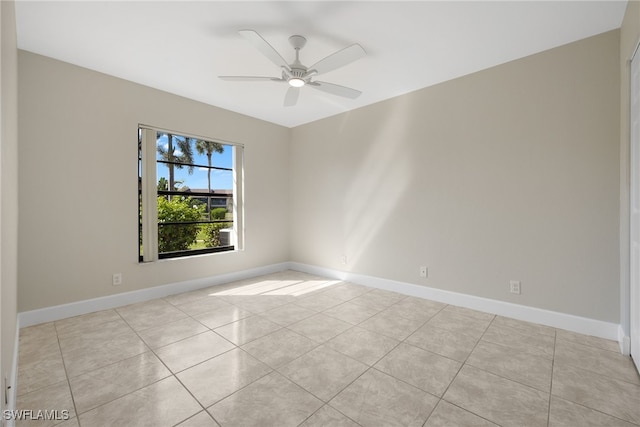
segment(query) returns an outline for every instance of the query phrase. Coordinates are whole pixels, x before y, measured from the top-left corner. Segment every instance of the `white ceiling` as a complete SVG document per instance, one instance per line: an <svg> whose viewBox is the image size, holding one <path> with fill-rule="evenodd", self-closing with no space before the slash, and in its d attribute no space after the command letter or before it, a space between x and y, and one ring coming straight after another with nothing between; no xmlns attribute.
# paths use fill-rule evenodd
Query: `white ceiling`
<svg viewBox="0 0 640 427"><path fill-rule="evenodd" d="M199 1L77 1L67 2L18 0L16 7L18 48L30 51L288 127L292 127L370 104L620 27L627 1L442 1L366 1L297 1L293 2ZM352 43L360 43L368 53L366 57L342 68L322 75L319 79L364 91L357 100L336 97L305 86L295 107L282 107L287 85L274 82L230 82L217 79L218 75L280 76L280 70L236 32L241 29L255 29L288 61L293 60L293 50L287 41L291 34L304 35L309 41L301 53L301 61L307 66Z"/></svg>

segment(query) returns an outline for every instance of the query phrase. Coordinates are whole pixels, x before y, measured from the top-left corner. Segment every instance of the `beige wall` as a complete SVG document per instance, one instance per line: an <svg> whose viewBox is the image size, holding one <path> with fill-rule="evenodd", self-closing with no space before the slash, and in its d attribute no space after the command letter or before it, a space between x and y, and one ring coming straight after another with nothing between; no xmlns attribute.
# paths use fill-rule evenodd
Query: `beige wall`
<svg viewBox="0 0 640 427"><path fill-rule="evenodd" d="M17 181L18 171L17 152L18 148L17 103L17 57L14 1L1 1L0 6L0 39L1 43L0 92L0 218L0 368L0 378L11 375L16 331L17 241L18 212L17 201ZM4 391L2 389L0 401L0 411L5 408ZM5 387L4 381L0 381L0 390Z"/></svg>
<svg viewBox="0 0 640 427"><path fill-rule="evenodd" d="M19 312L291 260L531 306L617 323L620 318L620 177L625 173L620 167L620 31L613 31L380 103L295 128L290 130L30 53L19 53L20 83L20 183ZM138 122L246 144L246 251L139 265L137 261L136 160L135 134ZM522 280L523 293L519 296L508 294L508 280ZM111 287L111 273L123 272L124 286ZM429 266L429 279L418 279L419 265ZM341 264L343 254L349 258L346 267Z"/></svg>
<svg viewBox="0 0 640 427"><path fill-rule="evenodd" d="M20 213L19 276L18 297L19 312L170 283L205 277L288 261L288 178L289 129L278 126L34 54L20 51L19 56L19 120L20 140L19 209ZM137 127L139 123L245 144L245 251L162 261L143 265L137 262ZM111 275L116 272L123 273L123 286L111 286Z"/></svg>
<svg viewBox="0 0 640 427"><path fill-rule="evenodd" d="M630 145L629 126L630 61L637 45L640 40L640 1L629 1L620 32L620 89L621 96L620 123L621 127L620 154L620 246L621 261L620 266L621 284L620 323L627 337L630 331L629 304L630 299L629 280L629 149Z"/></svg>
<svg viewBox="0 0 640 427"><path fill-rule="evenodd" d="M619 31L613 31L412 93L293 129L291 151L291 254L294 261L417 284L617 323L619 319L619 114L620 108ZM509 279L522 281L522 296L509 294ZM429 279L418 279L418 266L429 266ZM347 266L341 265L341 255L348 256Z"/></svg>

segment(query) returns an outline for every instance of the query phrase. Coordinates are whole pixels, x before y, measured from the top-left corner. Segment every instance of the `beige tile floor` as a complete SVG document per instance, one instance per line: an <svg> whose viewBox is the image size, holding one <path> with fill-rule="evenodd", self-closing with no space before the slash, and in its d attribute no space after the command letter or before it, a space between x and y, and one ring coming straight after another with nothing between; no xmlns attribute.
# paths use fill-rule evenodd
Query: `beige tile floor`
<svg viewBox="0 0 640 427"><path fill-rule="evenodd" d="M619 354L617 343L399 294L290 271L30 327L20 331L17 409L68 410L71 417L60 426L313 426L640 426L640 379L629 357ZM16 423L21 425L55 425L42 420Z"/></svg>

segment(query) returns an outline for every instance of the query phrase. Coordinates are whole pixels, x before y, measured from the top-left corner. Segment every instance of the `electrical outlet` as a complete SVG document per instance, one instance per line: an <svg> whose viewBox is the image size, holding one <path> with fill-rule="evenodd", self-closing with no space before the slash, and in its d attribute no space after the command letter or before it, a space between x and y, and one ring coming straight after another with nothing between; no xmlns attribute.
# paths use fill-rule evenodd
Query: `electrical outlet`
<svg viewBox="0 0 640 427"><path fill-rule="evenodd" d="M512 280L510 282L510 293L520 295L521 293L521 283L520 281Z"/></svg>
<svg viewBox="0 0 640 427"><path fill-rule="evenodd" d="M419 269L419 276L422 278L427 278L428 276L428 268L425 266L421 266Z"/></svg>
<svg viewBox="0 0 640 427"><path fill-rule="evenodd" d="M341 257L341 261L343 265L346 265L348 260L346 255L344 255Z"/></svg>
<svg viewBox="0 0 640 427"><path fill-rule="evenodd" d="M117 286L122 285L122 273L114 273L112 276L112 284L113 286Z"/></svg>

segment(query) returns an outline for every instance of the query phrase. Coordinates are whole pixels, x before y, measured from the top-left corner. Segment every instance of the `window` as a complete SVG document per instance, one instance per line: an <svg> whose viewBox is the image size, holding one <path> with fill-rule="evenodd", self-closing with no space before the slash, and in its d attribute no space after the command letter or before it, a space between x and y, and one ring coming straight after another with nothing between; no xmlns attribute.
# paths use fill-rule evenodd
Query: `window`
<svg viewBox="0 0 640 427"><path fill-rule="evenodd" d="M243 238L242 215L242 163L243 149L241 145L147 127L140 125L138 133L138 160L139 232L139 262L150 262L158 259L181 257L193 255L242 249Z"/></svg>

